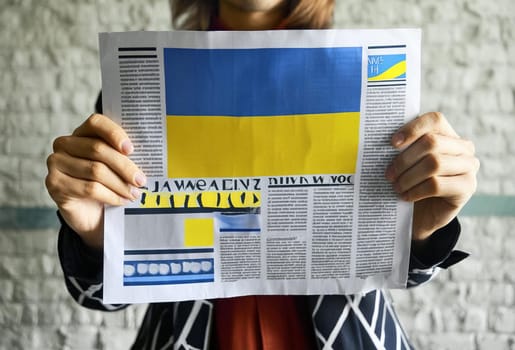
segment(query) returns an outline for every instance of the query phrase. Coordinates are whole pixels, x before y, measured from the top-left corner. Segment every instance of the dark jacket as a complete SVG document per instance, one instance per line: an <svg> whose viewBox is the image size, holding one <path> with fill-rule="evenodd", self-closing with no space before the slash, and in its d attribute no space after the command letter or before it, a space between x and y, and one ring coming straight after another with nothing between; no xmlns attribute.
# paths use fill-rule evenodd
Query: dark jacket
<svg viewBox="0 0 515 350"><path fill-rule="evenodd" d="M353 295L316 295L299 297L312 318L315 335L319 349L411 349L412 347L397 317L387 291L375 290L365 294ZM182 302L149 304L147 311L132 349L209 349L214 309L212 300L197 300ZM101 253L88 249L77 234L61 219L62 225L59 235L58 250L67 288L74 299L84 307L98 310L111 311L122 309L129 305L106 305L102 303L103 283L103 258ZM465 258L468 254L453 250L459 236L461 226L456 218L450 224L433 234L425 250L426 256L411 256L407 288L413 287L428 281L442 268L446 268Z"/></svg>

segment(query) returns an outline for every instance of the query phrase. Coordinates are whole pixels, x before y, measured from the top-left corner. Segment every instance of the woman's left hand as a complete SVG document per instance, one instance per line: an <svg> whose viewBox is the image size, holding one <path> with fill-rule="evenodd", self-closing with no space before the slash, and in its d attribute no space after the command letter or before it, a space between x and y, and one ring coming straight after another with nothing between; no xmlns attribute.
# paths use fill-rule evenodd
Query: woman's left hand
<svg viewBox="0 0 515 350"><path fill-rule="evenodd" d="M392 137L391 143L394 147L402 150L387 168L385 174L387 180L391 182L395 190L403 200L414 202L413 231L413 240L421 242L430 236L433 232L446 225L454 218L476 190L477 182L476 177L480 164L478 159L475 155L475 148L473 142L460 138L442 114L438 112L431 112L422 115L402 126Z"/></svg>

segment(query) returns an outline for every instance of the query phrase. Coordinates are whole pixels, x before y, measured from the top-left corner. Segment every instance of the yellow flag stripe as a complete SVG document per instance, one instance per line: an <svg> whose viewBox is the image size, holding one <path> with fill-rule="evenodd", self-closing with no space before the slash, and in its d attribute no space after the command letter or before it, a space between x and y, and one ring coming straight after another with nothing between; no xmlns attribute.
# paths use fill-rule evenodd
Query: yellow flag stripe
<svg viewBox="0 0 515 350"><path fill-rule="evenodd" d="M225 177L272 176L285 175L355 173L359 136L359 112L342 113L255 117L197 116L167 116L168 165L168 178Z"/></svg>

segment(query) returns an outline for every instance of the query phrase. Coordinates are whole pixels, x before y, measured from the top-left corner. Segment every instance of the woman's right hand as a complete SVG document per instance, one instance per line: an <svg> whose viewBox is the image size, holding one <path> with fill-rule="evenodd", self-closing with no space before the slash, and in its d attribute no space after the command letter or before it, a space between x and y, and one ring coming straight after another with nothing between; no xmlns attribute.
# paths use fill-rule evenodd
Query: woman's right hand
<svg viewBox="0 0 515 350"><path fill-rule="evenodd" d="M133 152L133 146L126 133L120 126L104 115L98 114L93 114L69 136L63 136L56 138L53 144L53 152L47 159L48 174L46 178L46 186L50 195L57 205L61 215L68 225L78 234L88 246L99 249L103 248L103 212L104 204L111 205L123 205L138 198L140 193L138 187L146 185L146 178L143 173L127 156Z"/></svg>

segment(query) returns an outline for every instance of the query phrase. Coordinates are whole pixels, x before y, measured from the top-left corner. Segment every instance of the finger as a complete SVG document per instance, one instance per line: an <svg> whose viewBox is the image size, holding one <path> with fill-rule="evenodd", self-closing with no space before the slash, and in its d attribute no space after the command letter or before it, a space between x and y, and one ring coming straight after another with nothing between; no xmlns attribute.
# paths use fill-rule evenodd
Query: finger
<svg viewBox="0 0 515 350"><path fill-rule="evenodd" d="M420 161L412 167L408 169L400 175L394 184L394 188L397 193L403 193L413 188L430 178L444 178L453 177L469 173L476 173L479 166L479 162L476 157L464 156L437 155L431 154L426 156Z"/></svg>
<svg viewBox="0 0 515 350"><path fill-rule="evenodd" d="M462 175L446 177L447 176L433 177L429 178L405 192L400 194L400 198L406 201L413 202L432 197L436 197L447 198L450 202L452 201L458 206L466 202L475 191L477 184L475 175L471 173L467 173Z"/></svg>
<svg viewBox="0 0 515 350"><path fill-rule="evenodd" d="M100 138L120 152L126 155L133 153L134 148L128 136L125 132L122 127L117 124L109 118L103 115L94 113L71 134L74 136L87 137Z"/></svg>
<svg viewBox="0 0 515 350"><path fill-rule="evenodd" d="M54 153L49 159L50 167L51 167L68 176L76 179L97 182L101 184L113 192L127 199L132 200L139 198L141 191L136 187L130 185L121 178L107 166L101 162L77 158L74 158L65 153Z"/></svg>
<svg viewBox="0 0 515 350"><path fill-rule="evenodd" d="M75 159L81 158L85 160L94 161L91 163L92 166L99 167L95 162L103 163L126 182L135 186L140 187L146 185L146 177L139 169L126 155L122 154L103 141L98 139L87 137L82 137L69 136L57 138L54 142L54 151L57 153L66 153ZM100 179L92 179L91 180L97 181Z"/></svg>
<svg viewBox="0 0 515 350"><path fill-rule="evenodd" d="M432 154L436 155L438 154L456 156L473 156L475 153L475 149L474 144L470 141L458 138L440 135L438 134L425 134L396 157L387 168L385 172L386 178L390 181L395 181L398 176L413 166L427 156Z"/></svg>
<svg viewBox="0 0 515 350"><path fill-rule="evenodd" d="M408 146L424 135L429 133L430 134L437 133L435 134L445 135L458 138L458 135L447 121L443 114L439 112L429 112L414 119L403 126L392 136L391 142L394 147L399 148Z"/></svg>
<svg viewBox="0 0 515 350"><path fill-rule="evenodd" d="M67 175L55 169L53 169L46 178L46 186L51 196L58 205L59 206L71 199L90 200L109 205L118 206L128 204L129 200L120 196L103 185L97 182L75 178Z"/></svg>

